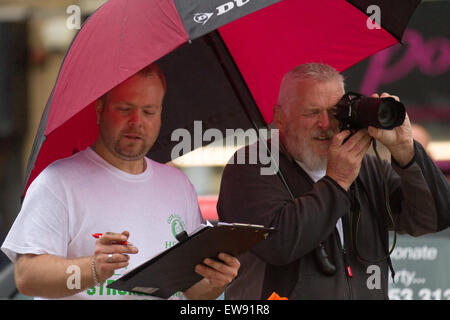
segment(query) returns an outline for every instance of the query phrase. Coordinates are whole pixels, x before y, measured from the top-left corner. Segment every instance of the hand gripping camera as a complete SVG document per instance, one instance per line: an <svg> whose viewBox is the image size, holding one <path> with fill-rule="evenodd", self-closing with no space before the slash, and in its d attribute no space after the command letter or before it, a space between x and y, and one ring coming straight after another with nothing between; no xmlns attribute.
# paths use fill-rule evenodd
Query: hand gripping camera
<svg viewBox="0 0 450 320"><path fill-rule="evenodd" d="M403 124L405 117L405 106L391 97L383 98L374 98L365 96L358 93L348 92L341 99L338 103L335 115L339 122L339 131L348 130L355 132L360 129L370 126L383 129L390 130Z"/></svg>
<svg viewBox="0 0 450 320"><path fill-rule="evenodd" d="M389 97L385 98L375 98L364 96L357 93L347 92L336 105L335 117L339 120L339 131L350 130L353 135L357 130L371 126L387 130L391 130L394 128L403 124L406 114L404 105L393 98ZM333 275L336 271L335 265L330 261L322 243L315 250L315 256L319 269L326 275ZM367 262L372 262L361 257L357 250L357 245L358 227L356 227L356 234L352 241L357 256L361 259ZM377 262L388 259L395 246L396 236L394 232L394 242L390 251L387 255ZM389 200L386 204L388 213L395 230L395 224L391 214ZM373 140L375 152L379 163L381 162L380 158L376 150L375 140ZM381 164L379 166L385 182L385 174ZM388 192L386 184L385 191L385 198L388 199ZM356 213L359 218L360 212Z"/></svg>

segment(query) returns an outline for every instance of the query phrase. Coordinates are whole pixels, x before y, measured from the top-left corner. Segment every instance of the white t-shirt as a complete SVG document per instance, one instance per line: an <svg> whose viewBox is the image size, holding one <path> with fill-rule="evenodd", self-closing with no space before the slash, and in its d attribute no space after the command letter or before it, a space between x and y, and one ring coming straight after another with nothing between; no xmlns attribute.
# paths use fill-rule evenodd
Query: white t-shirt
<svg viewBox="0 0 450 320"><path fill-rule="evenodd" d="M73 299L146 299L150 297L108 289L106 285L147 260L177 243L175 235L184 230L189 233L202 223L196 191L186 176L177 169L145 158L147 166L143 173L134 175L125 172L108 163L89 147L69 158L59 160L50 165L33 181L28 190L21 210L2 246L3 252L15 263L18 254L49 254L67 258L75 258L93 255L95 246L94 233L115 232L120 233L126 230L130 232L129 240L140 250L138 254L130 254L129 267L119 270L101 287L92 288L68 298ZM180 294L174 298L182 298Z"/></svg>
<svg viewBox="0 0 450 320"><path fill-rule="evenodd" d="M301 162L297 160L295 160L300 167L307 173L314 182L316 182L321 179L326 175L326 168L325 168L321 170L310 170L306 165ZM341 244L344 248L344 238L342 220L340 217L337 222L336 227L340 236Z"/></svg>

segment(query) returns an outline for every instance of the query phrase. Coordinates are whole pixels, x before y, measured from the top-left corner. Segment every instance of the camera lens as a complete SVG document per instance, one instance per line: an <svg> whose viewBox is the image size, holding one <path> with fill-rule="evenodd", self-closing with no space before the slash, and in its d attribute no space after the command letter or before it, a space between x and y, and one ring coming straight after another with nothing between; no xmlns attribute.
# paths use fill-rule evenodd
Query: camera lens
<svg viewBox="0 0 450 320"><path fill-rule="evenodd" d="M382 129L391 129L402 124L405 116L404 108L401 104L394 100L389 98L380 99L382 100L378 108L378 121Z"/></svg>
<svg viewBox="0 0 450 320"><path fill-rule="evenodd" d="M400 102L391 97L379 98L367 97L357 93L347 92L337 104L336 117L339 121L339 126L340 130L350 129L355 131L370 126L387 130L391 130L396 127L401 125L404 121L406 113L404 105Z"/></svg>
<svg viewBox="0 0 450 320"><path fill-rule="evenodd" d="M378 120L382 127L389 127L393 125L395 121L396 118L394 114L394 110L389 104L381 103L378 110Z"/></svg>

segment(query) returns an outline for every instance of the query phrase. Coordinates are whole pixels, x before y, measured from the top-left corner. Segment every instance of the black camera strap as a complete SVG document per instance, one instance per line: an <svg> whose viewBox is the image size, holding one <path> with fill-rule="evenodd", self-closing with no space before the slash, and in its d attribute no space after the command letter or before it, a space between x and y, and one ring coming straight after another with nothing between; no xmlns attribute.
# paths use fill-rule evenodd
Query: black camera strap
<svg viewBox="0 0 450 320"><path fill-rule="evenodd" d="M361 186L366 196L368 203L370 207L370 212L373 212L376 222L380 238L383 244L383 248L385 248L385 256L379 259L371 260L365 258L359 253L357 244L358 240L359 223L361 216L361 211L359 202L357 198L353 198L354 205L353 209L350 213L350 232L352 247L354 251L357 258L367 263L378 263L387 260L388 265L391 272L392 278L394 278L395 272L393 268L390 256L395 246L395 241L390 250L386 249L389 247L387 243L384 238L385 234L388 230L388 226L386 222L383 218L378 212L371 201L365 188L359 178L355 182L355 194L357 191L359 186ZM354 220L356 220L356 225L354 230ZM357 212L356 218L354 212ZM355 235L353 238L353 233Z"/></svg>
<svg viewBox="0 0 450 320"><path fill-rule="evenodd" d="M359 252L357 245L358 239L359 223L361 216L361 208L358 200L356 196L358 194L358 188L361 187L366 197L371 210L374 214L377 222L377 226L381 240L385 248L388 248L388 244L384 241L384 232L389 231L387 223L380 214L377 213L378 211L370 200L370 198L367 191L359 177L352 186L353 188L351 195L353 202L351 213L350 225L351 235L351 240L353 248L357 257L363 261L370 263L378 263L387 260L391 273L393 279L395 274L390 257L396 245L396 229L390 206L389 196L389 192L387 184L386 175L381 159L376 149L376 140L373 138L373 148L377 157L377 166L382 176L383 184L383 188L385 199L385 204L388 215L393 227L394 233L394 237L392 246L385 256L380 259L374 260L372 261L363 257ZM353 223L356 218L355 237L353 237Z"/></svg>

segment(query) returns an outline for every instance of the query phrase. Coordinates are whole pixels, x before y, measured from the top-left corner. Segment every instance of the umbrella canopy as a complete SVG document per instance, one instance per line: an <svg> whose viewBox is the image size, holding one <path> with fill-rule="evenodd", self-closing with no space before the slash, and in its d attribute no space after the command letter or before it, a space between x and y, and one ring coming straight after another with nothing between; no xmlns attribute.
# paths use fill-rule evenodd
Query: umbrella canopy
<svg viewBox="0 0 450 320"><path fill-rule="evenodd" d="M382 49L391 46L400 40L407 22L419 1L395 1L338 1L334 0L322 1L303 1L289 0L272 6L269 10L261 10L220 28L219 31L245 80L266 122L272 121L272 108L277 99L279 85L284 74L301 63L310 62L322 62L331 65L339 71L343 71L354 64ZM378 5L382 29L372 25L365 12L372 5ZM372 7L374 11L367 11L377 13L376 8Z"/></svg>
<svg viewBox="0 0 450 320"><path fill-rule="evenodd" d="M106 92L156 60L167 77L168 88L164 103L161 133L148 155L156 161L165 162L171 160L171 150L177 142L171 141L171 134L176 127L194 131L194 120L202 120L202 130L215 127L225 134L225 128L240 128L261 127L272 120L271 111L282 75L291 68L300 63L318 61L330 64L341 71L374 53L398 42L419 0L405 0L400 3L387 0L370 1L378 9L381 27L368 27L369 1L328 0L318 1L290 0L166 0L110 0L97 10L84 24L77 34L66 54L40 123L27 168L25 190L38 174L53 161L66 157L93 144L98 135L94 106L96 100ZM203 141L192 141L192 148L210 143Z"/></svg>

